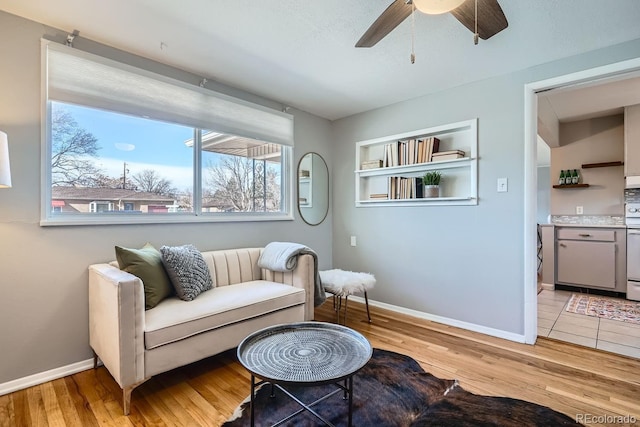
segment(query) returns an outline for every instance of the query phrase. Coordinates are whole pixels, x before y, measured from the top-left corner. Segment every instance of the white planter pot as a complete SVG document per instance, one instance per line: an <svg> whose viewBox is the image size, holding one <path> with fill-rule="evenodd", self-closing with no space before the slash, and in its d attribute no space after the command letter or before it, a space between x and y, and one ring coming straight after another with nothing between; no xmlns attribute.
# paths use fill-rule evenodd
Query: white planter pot
<svg viewBox="0 0 640 427"><path fill-rule="evenodd" d="M439 185L424 185L423 193L423 197L426 198L436 198L440 196L440 189Z"/></svg>

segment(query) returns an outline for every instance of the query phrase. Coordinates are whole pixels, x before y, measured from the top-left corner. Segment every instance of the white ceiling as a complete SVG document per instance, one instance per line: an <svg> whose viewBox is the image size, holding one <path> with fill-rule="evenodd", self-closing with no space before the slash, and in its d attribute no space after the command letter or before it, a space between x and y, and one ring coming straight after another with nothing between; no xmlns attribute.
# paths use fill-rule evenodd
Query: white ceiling
<svg viewBox="0 0 640 427"><path fill-rule="evenodd" d="M625 106L640 104L640 79L638 71L620 75L579 85L556 89L549 92L540 94L539 97L547 100L555 115L560 123L568 122L617 114L623 114Z"/></svg>
<svg viewBox="0 0 640 427"><path fill-rule="evenodd" d="M79 30L81 36L174 66L332 120L477 80L499 75L587 51L640 38L640 0L499 0L510 25L507 29L474 47L471 33L449 14L433 16L417 14L415 19L416 63L412 65L409 60L411 49L411 18L407 20L373 48L357 50L353 45L392 0L2 0L0 9L67 31Z"/></svg>

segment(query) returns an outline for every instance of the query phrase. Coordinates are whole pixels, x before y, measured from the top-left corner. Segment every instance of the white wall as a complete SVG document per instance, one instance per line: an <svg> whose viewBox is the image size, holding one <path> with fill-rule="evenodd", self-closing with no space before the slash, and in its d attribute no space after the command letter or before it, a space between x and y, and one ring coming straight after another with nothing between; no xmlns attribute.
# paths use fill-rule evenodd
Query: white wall
<svg viewBox="0 0 640 427"><path fill-rule="evenodd" d="M473 83L342 119L334 123L334 211L340 215L334 215L334 267L373 272L379 282L369 295L370 299L453 320L522 336L524 332L524 114L524 84L639 56L640 40L632 42L546 64L511 74ZM479 117L479 206L366 207L354 208L354 186L345 184L353 181L355 142L378 137L474 118ZM496 179L507 176L509 192L496 193ZM349 235L357 235L358 247L349 247Z"/></svg>
<svg viewBox="0 0 640 427"><path fill-rule="evenodd" d="M330 268L332 256L332 214L320 226L310 227L300 220L295 209L295 221L274 222L109 226L40 227L40 137L41 133L40 102L40 38L44 35L61 41L66 34L0 11L0 51L3 57L0 69L0 128L8 134L13 188L0 190L0 349L0 385L9 381L89 359L91 352L88 342L87 282L87 266L92 263L114 259L114 245L137 247L148 241L157 246L192 243L202 250L264 245L273 240L290 240L308 245L319 254L321 268ZM331 125L328 121L300 111L293 111L295 118L295 134L294 167L305 152L314 151L324 156L331 168L330 142ZM75 46L126 61L197 84L201 78L77 38ZM276 108L281 105L218 84L217 90Z"/></svg>

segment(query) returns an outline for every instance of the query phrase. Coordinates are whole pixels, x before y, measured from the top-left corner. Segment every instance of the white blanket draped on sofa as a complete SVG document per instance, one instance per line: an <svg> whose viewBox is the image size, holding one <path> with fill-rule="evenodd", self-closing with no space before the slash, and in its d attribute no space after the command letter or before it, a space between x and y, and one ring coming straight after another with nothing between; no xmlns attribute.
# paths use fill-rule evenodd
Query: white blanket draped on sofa
<svg viewBox="0 0 640 427"><path fill-rule="evenodd" d="M320 279L317 255L313 250L308 247L301 244L289 242L271 242L265 246L258 261L259 267L281 272L286 272L291 271L296 268L298 255L309 254L314 258L314 270L315 282L314 305L316 307L322 304L326 298L323 286Z"/></svg>

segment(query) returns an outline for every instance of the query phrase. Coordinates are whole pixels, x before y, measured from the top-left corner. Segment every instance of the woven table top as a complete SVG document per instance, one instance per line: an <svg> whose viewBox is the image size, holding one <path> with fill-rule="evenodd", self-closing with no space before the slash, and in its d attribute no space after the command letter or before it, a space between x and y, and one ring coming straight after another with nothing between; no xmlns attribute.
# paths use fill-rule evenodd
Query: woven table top
<svg viewBox="0 0 640 427"><path fill-rule="evenodd" d="M363 335L349 328L339 325L321 322L302 322L275 326L263 329L250 335L241 342L237 351L238 359L245 368L255 375L265 380L284 383L315 384L335 382L354 374L368 362L372 354L371 345Z"/></svg>

